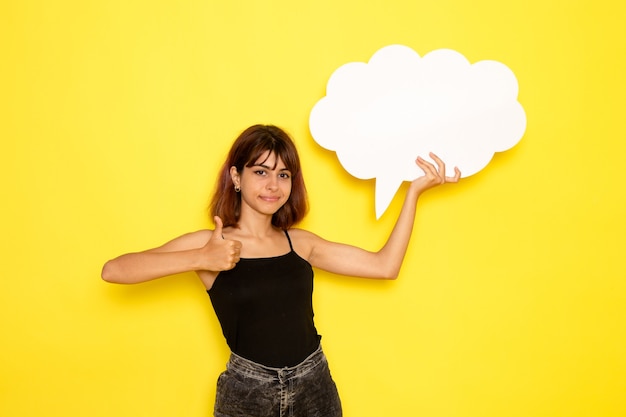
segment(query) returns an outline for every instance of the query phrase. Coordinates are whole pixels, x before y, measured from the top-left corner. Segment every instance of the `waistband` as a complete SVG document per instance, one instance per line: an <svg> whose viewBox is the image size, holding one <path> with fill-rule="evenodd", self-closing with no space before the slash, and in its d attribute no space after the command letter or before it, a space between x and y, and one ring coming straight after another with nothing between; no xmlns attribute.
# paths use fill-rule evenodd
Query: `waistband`
<svg viewBox="0 0 626 417"><path fill-rule="evenodd" d="M320 345L316 350L300 363L291 367L276 368L263 365L242 357L232 352L227 367L228 370L237 372L249 377L261 380L271 381L276 379L282 382L286 379L288 379L302 376L310 372L321 363L326 362L326 358Z"/></svg>

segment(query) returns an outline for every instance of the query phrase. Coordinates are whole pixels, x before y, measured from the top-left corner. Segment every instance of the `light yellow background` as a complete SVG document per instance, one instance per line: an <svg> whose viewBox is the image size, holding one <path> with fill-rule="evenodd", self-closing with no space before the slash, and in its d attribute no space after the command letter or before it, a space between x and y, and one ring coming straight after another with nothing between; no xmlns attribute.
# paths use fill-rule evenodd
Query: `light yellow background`
<svg viewBox="0 0 626 417"><path fill-rule="evenodd" d="M432 191L421 199L414 235L399 281L382 282L317 274L314 299L317 323L348 416L507 417L626 416L626 270L624 263L626 197L624 192L626 61L625 5L618 1L485 0L387 1L149 1L7 0L0 7L1 181L0 416L210 416L217 378L229 355L207 297L192 273L134 286L109 285L99 279L101 264L120 253L153 247L187 231L212 227L205 212L217 170L232 140L244 127L257 122L279 124L293 134L301 151L311 202L311 213L302 225L326 237L377 250L390 231L401 204L400 194L380 221L374 217L374 182L355 180L341 168L334 154L318 147L308 133L308 112L321 96L331 72L348 61L366 61L378 48L395 43L406 44L422 55L436 48L452 48L474 61L494 58L515 71L528 121L526 135L514 149L496 156L486 170L455 185Z"/></svg>

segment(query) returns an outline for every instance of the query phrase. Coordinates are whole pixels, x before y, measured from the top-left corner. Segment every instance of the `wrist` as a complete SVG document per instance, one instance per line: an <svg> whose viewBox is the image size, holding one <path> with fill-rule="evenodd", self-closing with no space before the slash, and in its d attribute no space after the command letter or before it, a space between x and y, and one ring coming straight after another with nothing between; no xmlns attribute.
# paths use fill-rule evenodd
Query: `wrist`
<svg viewBox="0 0 626 417"><path fill-rule="evenodd" d="M195 271L202 270L206 270L207 268L206 261L206 257L203 252L201 247L196 249L192 249L188 251L188 259L189 265L191 270Z"/></svg>

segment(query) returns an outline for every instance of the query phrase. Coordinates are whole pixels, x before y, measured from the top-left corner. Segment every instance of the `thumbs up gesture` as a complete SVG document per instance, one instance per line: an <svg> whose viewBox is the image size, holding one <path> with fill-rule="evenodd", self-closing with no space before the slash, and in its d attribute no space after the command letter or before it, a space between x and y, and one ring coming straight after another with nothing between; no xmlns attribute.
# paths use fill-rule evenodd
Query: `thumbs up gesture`
<svg viewBox="0 0 626 417"><path fill-rule="evenodd" d="M240 260L241 242L236 240L226 239L222 236L223 224L221 218L215 215L214 219L216 226L209 240L202 249L205 266L203 269L211 271L222 271L229 270L235 267L236 263Z"/></svg>

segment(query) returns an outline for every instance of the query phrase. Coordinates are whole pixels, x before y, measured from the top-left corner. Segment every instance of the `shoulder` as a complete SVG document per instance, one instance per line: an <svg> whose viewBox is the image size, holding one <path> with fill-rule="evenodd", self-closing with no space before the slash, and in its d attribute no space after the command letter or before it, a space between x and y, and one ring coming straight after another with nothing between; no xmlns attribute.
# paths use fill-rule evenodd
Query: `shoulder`
<svg viewBox="0 0 626 417"><path fill-rule="evenodd" d="M287 232L292 240L292 242L309 242L314 241L317 239L321 239L317 235L309 231L303 229L295 228L287 230Z"/></svg>
<svg viewBox="0 0 626 417"><path fill-rule="evenodd" d="M309 231L302 229L294 228L287 231L291 240L293 247L294 251L299 255L305 259L309 260L316 246L318 246L321 242L325 241L317 235Z"/></svg>
<svg viewBox="0 0 626 417"><path fill-rule="evenodd" d="M151 250L154 251L178 251L199 248L205 245L213 234L213 230L203 229L197 231L186 233L171 240L159 247Z"/></svg>
<svg viewBox="0 0 626 417"><path fill-rule="evenodd" d="M214 231L207 229L203 229L192 232L187 233L180 236L176 239L187 242L191 244L196 243L204 245L211 237Z"/></svg>

